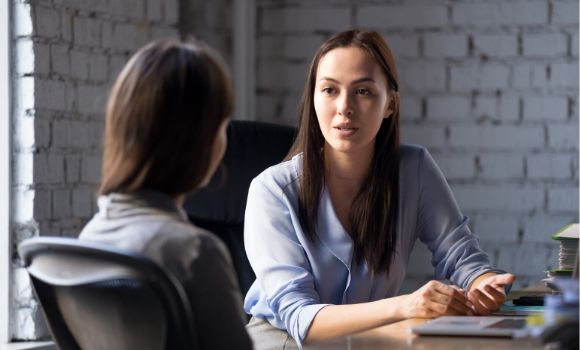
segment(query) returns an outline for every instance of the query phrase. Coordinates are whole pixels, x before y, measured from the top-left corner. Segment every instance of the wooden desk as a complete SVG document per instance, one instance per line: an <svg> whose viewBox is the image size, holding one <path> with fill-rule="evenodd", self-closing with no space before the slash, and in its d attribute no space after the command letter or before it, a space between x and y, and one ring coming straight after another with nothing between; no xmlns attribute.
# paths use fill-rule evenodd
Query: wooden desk
<svg viewBox="0 0 580 350"><path fill-rule="evenodd" d="M426 322L428 320L422 319L409 319L388 325L376 328L347 337L317 343L310 345L304 348L309 350L324 349L366 350L375 349L421 349L438 350L461 349L495 350L508 349L525 349L529 350L542 349L546 349L543 345L536 343L529 339L520 339L485 337L455 337L433 336L417 336L409 332L410 327Z"/></svg>

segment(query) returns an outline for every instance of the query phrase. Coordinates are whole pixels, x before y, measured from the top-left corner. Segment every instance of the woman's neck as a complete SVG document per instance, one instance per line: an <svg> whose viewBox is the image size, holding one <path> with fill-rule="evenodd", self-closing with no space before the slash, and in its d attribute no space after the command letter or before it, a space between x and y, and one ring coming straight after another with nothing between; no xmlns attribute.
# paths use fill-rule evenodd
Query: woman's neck
<svg viewBox="0 0 580 350"><path fill-rule="evenodd" d="M181 207L183 205L185 198L185 194L181 194L174 197L175 199L175 203L177 207Z"/></svg>
<svg viewBox="0 0 580 350"><path fill-rule="evenodd" d="M370 168L373 154L373 149L364 149L357 152L338 152L334 150L326 143L324 151L325 171L326 182L352 186L353 186L358 190L362 184Z"/></svg>

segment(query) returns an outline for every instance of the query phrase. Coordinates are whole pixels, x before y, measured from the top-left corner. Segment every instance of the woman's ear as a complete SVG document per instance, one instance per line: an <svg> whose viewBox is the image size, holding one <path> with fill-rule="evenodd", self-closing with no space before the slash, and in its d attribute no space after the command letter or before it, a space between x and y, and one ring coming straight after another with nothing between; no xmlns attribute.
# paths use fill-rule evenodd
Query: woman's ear
<svg viewBox="0 0 580 350"><path fill-rule="evenodd" d="M384 112L383 114L385 119L389 118L392 115L394 108L393 109L394 103L394 99L392 98L390 98L387 105L386 104Z"/></svg>

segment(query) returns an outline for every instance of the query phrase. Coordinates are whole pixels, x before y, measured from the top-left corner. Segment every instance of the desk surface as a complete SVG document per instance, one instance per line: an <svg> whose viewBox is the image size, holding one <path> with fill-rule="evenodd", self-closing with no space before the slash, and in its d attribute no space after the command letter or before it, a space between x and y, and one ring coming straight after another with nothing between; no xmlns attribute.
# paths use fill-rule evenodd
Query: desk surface
<svg viewBox="0 0 580 350"><path fill-rule="evenodd" d="M409 319L402 321L376 328L347 337L313 344L305 348L310 350L323 349L355 349L359 350L376 349L427 349L431 350L464 349L492 350L511 349L527 349L532 350L545 348L541 345L529 339L520 339L485 337L455 337L433 336L417 336L409 332L410 327L426 322L426 319Z"/></svg>

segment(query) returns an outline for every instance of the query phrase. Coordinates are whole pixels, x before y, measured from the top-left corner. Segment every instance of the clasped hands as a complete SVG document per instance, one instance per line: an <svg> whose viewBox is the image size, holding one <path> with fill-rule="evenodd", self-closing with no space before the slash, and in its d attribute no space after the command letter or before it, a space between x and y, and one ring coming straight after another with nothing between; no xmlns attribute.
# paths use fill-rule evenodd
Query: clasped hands
<svg viewBox="0 0 580 350"><path fill-rule="evenodd" d="M504 287L514 282L516 276L508 273L504 274L486 273L475 279L467 291L453 285L448 285L438 281L430 281L415 292L404 296L401 311L403 318L432 318L445 315L488 315L493 312L498 310L506 298Z"/></svg>

